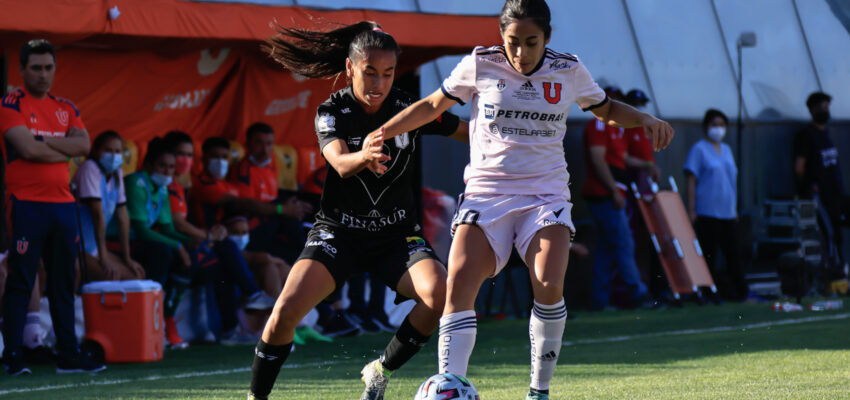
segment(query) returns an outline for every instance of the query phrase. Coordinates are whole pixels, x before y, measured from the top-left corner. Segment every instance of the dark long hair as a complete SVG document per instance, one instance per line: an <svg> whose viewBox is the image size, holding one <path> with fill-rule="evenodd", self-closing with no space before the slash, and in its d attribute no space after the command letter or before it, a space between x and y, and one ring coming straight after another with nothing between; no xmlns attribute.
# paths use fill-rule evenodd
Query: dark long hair
<svg viewBox="0 0 850 400"><path fill-rule="evenodd" d="M551 12L545 0L506 0L499 17L500 31L503 33L512 20L519 20L527 18L531 18L537 26L543 30L545 39L549 39L551 35Z"/></svg>
<svg viewBox="0 0 850 400"><path fill-rule="evenodd" d="M372 21L362 21L357 23L326 32L284 27L278 24L275 29L278 34L267 40L261 49L286 68L294 73L313 78L331 77L345 71L345 58L350 58L354 61L359 61L367 50L373 49L388 50L394 51L397 56L400 50L397 43L391 35L383 32L378 24Z"/></svg>
<svg viewBox="0 0 850 400"><path fill-rule="evenodd" d="M150 169L158 159L164 155L175 155L174 150L168 147L168 143L163 139L159 137L154 137L149 142L146 154L143 161L143 166Z"/></svg>
<svg viewBox="0 0 850 400"><path fill-rule="evenodd" d="M90 151L88 158L92 159L97 160L96 155L105 144L110 140L117 139L122 142L123 147L123 140L117 132L113 130L108 130L99 134L94 140L91 146Z"/></svg>

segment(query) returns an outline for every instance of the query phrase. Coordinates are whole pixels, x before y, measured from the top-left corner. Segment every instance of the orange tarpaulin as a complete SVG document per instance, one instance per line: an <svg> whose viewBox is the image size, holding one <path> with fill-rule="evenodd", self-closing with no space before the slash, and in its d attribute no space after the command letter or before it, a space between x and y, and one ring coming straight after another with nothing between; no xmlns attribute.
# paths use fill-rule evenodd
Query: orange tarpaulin
<svg viewBox="0 0 850 400"><path fill-rule="evenodd" d="M275 7L239 4L201 3L171 0L0 0L0 47L9 58L9 86L20 86L17 50L27 39L44 36L58 45L56 81L51 92L76 103L92 136L106 129L115 129L125 137L140 142L174 129L185 130L198 140L217 135L242 140L247 126L256 121L267 122L275 128L278 142L292 145L299 149L299 177L303 177L320 162L313 127L315 109L332 91L332 80L306 80L283 70L259 51L260 42L274 33L268 25L275 19L284 25L308 28L331 29L334 23L349 23L361 20L375 20L394 36L403 49L399 69L403 72L442 55L467 53L476 45L490 45L499 41L496 18L490 17L473 17L359 10L323 11L294 7ZM115 20L109 20L107 10L115 5L122 14ZM342 78L335 89L345 84Z"/></svg>

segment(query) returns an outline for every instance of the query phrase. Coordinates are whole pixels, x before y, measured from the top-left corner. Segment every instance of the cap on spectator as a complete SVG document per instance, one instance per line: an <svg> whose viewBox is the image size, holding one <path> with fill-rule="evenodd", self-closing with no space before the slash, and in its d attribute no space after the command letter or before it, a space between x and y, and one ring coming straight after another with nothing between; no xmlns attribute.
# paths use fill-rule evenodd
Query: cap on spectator
<svg viewBox="0 0 850 400"><path fill-rule="evenodd" d="M642 90L638 89L631 89L625 96L625 102L630 105L636 105L645 104L651 101L648 97Z"/></svg>
<svg viewBox="0 0 850 400"><path fill-rule="evenodd" d="M811 93L807 99L806 104L809 109L816 105L824 101L831 102L832 97L826 93L820 92Z"/></svg>

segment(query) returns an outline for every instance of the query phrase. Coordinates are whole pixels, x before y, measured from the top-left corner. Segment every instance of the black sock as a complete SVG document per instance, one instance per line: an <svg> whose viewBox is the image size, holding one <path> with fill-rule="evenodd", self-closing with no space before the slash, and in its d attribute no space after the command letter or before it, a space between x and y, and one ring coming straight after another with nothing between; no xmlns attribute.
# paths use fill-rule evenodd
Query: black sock
<svg viewBox="0 0 850 400"><path fill-rule="evenodd" d="M381 357L382 366L390 371L397 370L416 354L428 341L430 335L424 335L417 331L411 324L408 316L403 322L397 332L393 337Z"/></svg>
<svg viewBox="0 0 850 400"><path fill-rule="evenodd" d="M258 343L255 349L255 355L252 367L252 377L250 386L251 394L258 399L266 399L270 393L281 368L290 353L292 343L277 346L266 343L261 339Z"/></svg>
<svg viewBox="0 0 850 400"><path fill-rule="evenodd" d="M549 394L549 390L540 390L532 388L530 388L530 394Z"/></svg>

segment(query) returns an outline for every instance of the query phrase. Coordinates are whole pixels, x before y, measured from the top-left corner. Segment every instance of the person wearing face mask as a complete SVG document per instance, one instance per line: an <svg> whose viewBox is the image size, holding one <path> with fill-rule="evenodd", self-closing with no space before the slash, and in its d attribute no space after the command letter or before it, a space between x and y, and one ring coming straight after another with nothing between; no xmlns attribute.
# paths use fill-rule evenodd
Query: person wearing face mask
<svg viewBox="0 0 850 400"><path fill-rule="evenodd" d="M169 201L174 227L180 233L188 237L194 243L191 247L199 249L215 257L218 261L218 269L212 284L209 288L215 295L221 321L221 332L214 332L222 340L228 342L239 341L237 313L239 298L236 289L246 298L245 308L253 310L269 310L274 303L274 298L267 295L254 283L253 275L239 248L227 238L227 230L218 220L200 227L188 218L188 208L186 198L186 190L180 182L174 180L168 185ZM163 140L167 149L175 153L175 165L174 176L187 176L191 170L194 156L194 145L190 136L180 130L167 133Z"/></svg>
<svg viewBox="0 0 850 400"><path fill-rule="evenodd" d="M708 265L721 296L729 300L740 301L747 299L749 291L740 262L737 234L738 228L737 199L737 176L738 170L730 146L723 141L727 131L728 119L724 113L715 109L708 109L705 114L702 125L706 137L694 144L689 152L683 168L687 181L687 210ZM722 250L726 264L725 269L718 265L716 258L718 250Z"/></svg>
<svg viewBox="0 0 850 400"><path fill-rule="evenodd" d="M830 118L831 95L816 91L807 98L806 105L813 120L794 136L794 167L797 195L807 199L817 198L824 213L819 220L820 229L826 236L830 254L829 261L837 279L844 276L842 269L844 266L840 252L843 246L842 226L849 222L844 207L846 197L839 162L839 153L830 136L827 125Z"/></svg>
<svg viewBox="0 0 850 400"><path fill-rule="evenodd" d="M72 187L76 188L76 193L79 204L81 229L87 257L88 272L90 280L112 280L143 279L147 268L158 268L164 258L170 257L170 252L157 242L142 242L131 248L129 240L129 218L127 212L122 170L123 158L123 141L116 131L106 131L97 136L92 145L92 149L87 160L80 166L73 179ZM107 234L118 242L108 246ZM119 254L113 253L108 247L117 250ZM136 261L133 256L137 257L143 264Z"/></svg>
<svg viewBox="0 0 850 400"><path fill-rule="evenodd" d="M240 198L269 203L274 206L274 213L251 211L251 250L268 252L293 264L302 249L306 239L299 221L312 212L312 208L309 204L298 199L290 193L278 192L277 166L273 158L274 131L267 123L255 122L246 129L246 156L231 169L230 181L237 190Z"/></svg>
<svg viewBox="0 0 850 400"><path fill-rule="evenodd" d="M147 277L161 283L166 296L164 310L166 338L172 348L183 348L187 345L178 334L174 313L181 297L191 278L193 263L188 247L189 237L178 232L174 226L168 196L167 186L171 183L177 157L165 144L161 138L156 137L150 141L141 170L125 177L124 181L126 193L127 207L131 228L131 239L134 245L139 241L149 241L161 243L168 247L172 255L172 263L162 264L164 268L156 272L148 271Z"/></svg>

